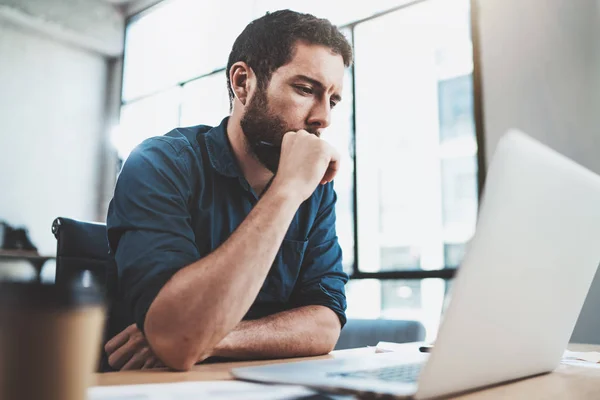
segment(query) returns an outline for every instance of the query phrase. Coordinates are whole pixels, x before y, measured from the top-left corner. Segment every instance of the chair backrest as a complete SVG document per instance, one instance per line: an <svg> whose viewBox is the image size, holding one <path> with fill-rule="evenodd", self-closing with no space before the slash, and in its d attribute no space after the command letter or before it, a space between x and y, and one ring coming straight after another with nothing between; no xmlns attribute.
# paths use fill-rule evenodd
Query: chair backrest
<svg viewBox="0 0 600 400"><path fill-rule="evenodd" d="M56 275L56 284L81 284L83 280L92 279L94 284L103 290L107 290L107 265L109 258L109 249L105 224L80 221L67 218L60 217L55 219L52 225L52 232L57 240Z"/></svg>
<svg viewBox="0 0 600 400"><path fill-rule="evenodd" d="M103 291L107 299L108 313L103 336L102 345L116 333L111 324L112 302L116 285L115 271L111 270L111 260L106 232L106 225L101 223L87 222L61 217L55 219L52 225L52 232L57 240L56 275L56 284L62 284L84 286L90 284ZM110 370L106 353L102 347L98 368L98 371L102 372ZM90 282L86 282L89 278Z"/></svg>

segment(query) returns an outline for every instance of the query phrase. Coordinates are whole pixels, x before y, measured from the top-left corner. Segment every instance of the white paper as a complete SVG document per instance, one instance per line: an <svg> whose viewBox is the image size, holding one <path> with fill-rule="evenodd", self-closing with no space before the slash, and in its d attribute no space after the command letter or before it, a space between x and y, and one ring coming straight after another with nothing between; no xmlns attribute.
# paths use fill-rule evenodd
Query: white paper
<svg viewBox="0 0 600 400"><path fill-rule="evenodd" d="M600 369L600 363L595 363L587 361L580 360L574 359L570 359L566 358L568 359L563 359L561 360L561 364L573 366L576 366L590 368L596 368Z"/></svg>
<svg viewBox="0 0 600 400"><path fill-rule="evenodd" d="M426 342L417 342L401 343L389 342L379 341L375 348L376 353L398 352L413 351L418 350L420 346L426 345Z"/></svg>
<svg viewBox="0 0 600 400"><path fill-rule="evenodd" d="M586 361L592 363L600 363L600 352L576 352L565 350L563 355L563 359Z"/></svg>
<svg viewBox="0 0 600 400"><path fill-rule="evenodd" d="M187 400L210 399L238 399L261 400L281 400L294 399L317 394L317 393L302 386L282 385L268 385L238 381L205 381L201 382L190 382L136 385L108 386L100 386L88 388L88 400Z"/></svg>

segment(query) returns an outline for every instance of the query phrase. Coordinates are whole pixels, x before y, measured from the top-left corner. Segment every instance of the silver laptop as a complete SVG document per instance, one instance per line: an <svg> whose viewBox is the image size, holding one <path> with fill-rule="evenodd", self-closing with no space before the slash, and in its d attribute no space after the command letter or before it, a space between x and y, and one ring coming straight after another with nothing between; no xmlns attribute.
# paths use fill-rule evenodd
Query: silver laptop
<svg viewBox="0 0 600 400"><path fill-rule="evenodd" d="M429 398L462 392L552 371L557 367L571 334L600 261L600 177L520 132L512 131L502 137L489 168L476 231L455 280L452 298L442 321L435 345L430 354L421 353L417 350L398 353L369 354L363 357L310 361L234 369L232 373L236 378L255 381L298 384L325 390L367 392L403 397Z"/></svg>

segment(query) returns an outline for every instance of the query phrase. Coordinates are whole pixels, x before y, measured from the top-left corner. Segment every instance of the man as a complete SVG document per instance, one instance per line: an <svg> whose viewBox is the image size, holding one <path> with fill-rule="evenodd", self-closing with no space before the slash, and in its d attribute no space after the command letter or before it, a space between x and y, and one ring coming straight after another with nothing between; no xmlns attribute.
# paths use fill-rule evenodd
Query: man
<svg viewBox="0 0 600 400"><path fill-rule="evenodd" d="M346 321L344 284L348 281L341 265L341 252L335 231L335 195L331 182L338 170L339 154L319 136L329 124L332 109L341 99L344 70L352 61L352 49L341 33L327 21L287 10L268 14L250 23L235 41L226 67L232 114L217 127L177 128L164 136L146 140L132 152L122 169L108 213L108 238L117 267L121 309L126 311L129 326L104 346L111 366L117 369L151 368L161 364L184 371L211 356L241 359L322 355L332 350Z"/></svg>

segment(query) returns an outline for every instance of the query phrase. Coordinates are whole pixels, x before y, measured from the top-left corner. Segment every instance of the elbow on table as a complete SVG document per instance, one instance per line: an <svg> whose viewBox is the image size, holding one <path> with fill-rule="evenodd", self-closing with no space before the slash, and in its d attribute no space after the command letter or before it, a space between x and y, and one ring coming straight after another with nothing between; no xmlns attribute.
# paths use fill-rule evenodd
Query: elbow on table
<svg viewBox="0 0 600 400"><path fill-rule="evenodd" d="M147 339L156 357L161 360L164 365L174 370L181 371L189 371L196 363L200 357L197 356L197 350L183 339L183 341L178 338L173 338L167 337L159 333L155 333L147 336Z"/></svg>
<svg viewBox="0 0 600 400"><path fill-rule="evenodd" d="M188 371L199 361L205 358L204 354L208 351L200 343L199 338L192 339L189 335L183 334L172 329L166 329L153 323L151 318L146 318L146 338L152 350L157 358L161 360L163 364L172 369L179 371Z"/></svg>
<svg viewBox="0 0 600 400"><path fill-rule="evenodd" d="M333 333L329 335L328 339L324 341L321 346L321 354L328 354L332 351L333 351L336 345L339 338L339 333Z"/></svg>
<svg viewBox="0 0 600 400"><path fill-rule="evenodd" d="M334 350L340 335L340 327L331 327L328 329L324 329L320 330L318 335L314 335L320 339L314 342L313 343L312 349L309 356L316 356L328 354Z"/></svg>

